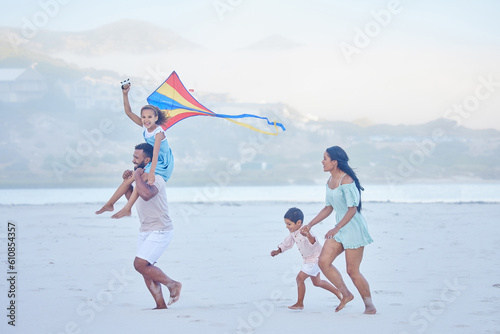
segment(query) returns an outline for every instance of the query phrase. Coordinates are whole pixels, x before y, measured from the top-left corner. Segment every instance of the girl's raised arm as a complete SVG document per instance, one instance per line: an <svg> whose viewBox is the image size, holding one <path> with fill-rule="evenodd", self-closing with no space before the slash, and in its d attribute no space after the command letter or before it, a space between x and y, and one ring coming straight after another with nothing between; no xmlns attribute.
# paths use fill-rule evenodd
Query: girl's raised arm
<svg viewBox="0 0 500 334"><path fill-rule="evenodd" d="M122 90L123 94L124 109L126 114L133 122L142 127L143 126L141 118L134 113L132 112L130 104L128 97L128 93L130 89L130 84L127 85L126 84Z"/></svg>

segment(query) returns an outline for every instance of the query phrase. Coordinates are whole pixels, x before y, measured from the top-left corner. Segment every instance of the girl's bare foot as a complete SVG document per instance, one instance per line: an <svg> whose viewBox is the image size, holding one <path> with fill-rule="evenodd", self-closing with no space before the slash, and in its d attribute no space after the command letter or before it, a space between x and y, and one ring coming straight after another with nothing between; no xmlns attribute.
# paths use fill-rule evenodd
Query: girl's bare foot
<svg viewBox="0 0 500 334"><path fill-rule="evenodd" d="M131 216L131 210L129 209L124 208L122 209L110 218L117 219L127 216Z"/></svg>
<svg viewBox="0 0 500 334"><path fill-rule="evenodd" d="M339 304L335 310L335 312L337 312L344 308L345 305L352 300L353 300L354 296L350 293L347 295L342 297L340 304Z"/></svg>
<svg viewBox="0 0 500 334"><path fill-rule="evenodd" d="M288 307L289 309L296 310L302 310L304 308L303 304L297 303L293 305Z"/></svg>
<svg viewBox="0 0 500 334"><path fill-rule="evenodd" d="M170 286L166 286L169 288L170 292L170 298L168 304L168 305L172 305L174 303L179 300L180 294L180 292L182 288L182 284L178 282L174 282L170 288Z"/></svg>
<svg viewBox="0 0 500 334"><path fill-rule="evenodd" d="M105 204L101 209L95 212L95 214L102 214L104 212L108 211L112 211L114 210L114 206L109 204Z"/></svg>
<svg viewBox="0 0 500 334"><path fill-rule="evenodd" d="M164 305L156 305L158 306L153 309L154 310L163 309L167 309L167 305L163 304Z"/></svg>

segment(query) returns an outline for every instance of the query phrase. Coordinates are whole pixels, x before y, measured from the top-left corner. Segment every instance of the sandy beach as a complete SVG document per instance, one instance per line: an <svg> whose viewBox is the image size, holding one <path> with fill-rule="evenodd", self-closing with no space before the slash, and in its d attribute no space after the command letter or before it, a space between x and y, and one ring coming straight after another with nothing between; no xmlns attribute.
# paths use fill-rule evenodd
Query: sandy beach
<svg viewBox="0 0 500 334"><path fill-rule="evenodd" d="M347 275L343 256L335 262L355 297L341 312L334 312L337 301L333 295L306 282L305 308L301 311L291 311L286 307L295 303L297 295L295 277L300 269L301 257L296 248L272 258L269 254L287 235L282 216L289 207L297 206L303 210L308 221L323 207L321 203L252 202L208 204L174 203L170 205L175 228L174 239L158 264L170 277L183 283L181 299L167 310L152 310L154 303L141 278L132 266L139 223L136 215L119 220L110 220L110 214L94 215L99 203L1 206L0 253L4 277L0 282L4 316L0 328L2 333L239 333L382 333L500 333L500 262L499 205L484 203L452 204L406 204L365 202L363 211L375 242L367 247L361 269L370 284L378 314L371 316L363 315L363 303ZM15 268L8 268L8 226L15 226ZM331 217L312 230L320 239L334 223ZM14 314L15 327L9 325L9 314ZM13 300L15 312L8 310ZM9 297L9 291L14 291L15 297Z"/></svg>

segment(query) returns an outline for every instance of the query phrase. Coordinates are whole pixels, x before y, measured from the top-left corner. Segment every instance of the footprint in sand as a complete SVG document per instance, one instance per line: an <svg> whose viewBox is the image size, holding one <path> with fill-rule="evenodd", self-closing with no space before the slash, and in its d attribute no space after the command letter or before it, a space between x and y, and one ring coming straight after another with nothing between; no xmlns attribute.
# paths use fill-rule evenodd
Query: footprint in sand
<svg viewBox="0 0 500 334"><path fill-rule="evenodd" d="M378 290L374 291L372 291L376 294L382 294L397 295L401 295L402 293L403 292L398 291Z"/></svg>

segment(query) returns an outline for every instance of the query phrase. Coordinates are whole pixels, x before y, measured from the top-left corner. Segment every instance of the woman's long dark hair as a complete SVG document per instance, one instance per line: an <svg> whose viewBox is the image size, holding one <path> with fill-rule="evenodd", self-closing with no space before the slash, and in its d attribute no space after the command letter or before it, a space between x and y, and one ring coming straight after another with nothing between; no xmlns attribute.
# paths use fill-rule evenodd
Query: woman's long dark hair
<svg viewBox="0 0 500 334"><path fill-rule="evenodd" d="M360 212L362 207L361 198L361 191L365 189L362 187L358 178L352 168L349 166L348 161L349 159L346 153L341 147L337 146L332 146L325 150L329 156L331 160L336 160L338 163L338 168L344 172L348 175L354 180L355 184L358 189L360 195L360 199L359 204L356 211Z"/></svg>

